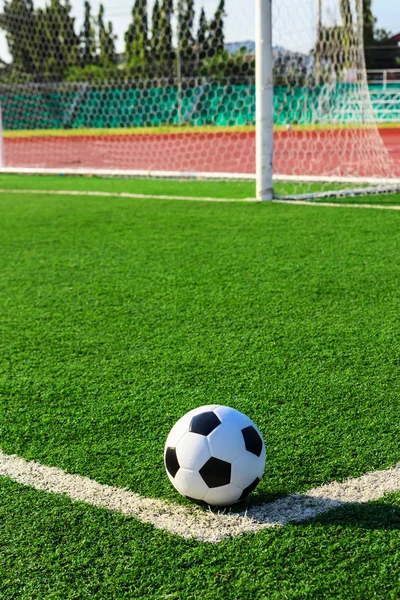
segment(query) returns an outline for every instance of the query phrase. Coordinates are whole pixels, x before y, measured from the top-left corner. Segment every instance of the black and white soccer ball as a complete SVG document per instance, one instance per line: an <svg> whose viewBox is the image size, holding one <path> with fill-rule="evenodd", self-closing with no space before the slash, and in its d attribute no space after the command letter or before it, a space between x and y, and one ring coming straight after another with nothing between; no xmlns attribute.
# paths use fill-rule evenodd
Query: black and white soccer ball
<svg viewBox="0 0 400 600"><path fill-rule="evenodd" d="M167 439L164 454L165 465L169 479L178 492L190 499L203 502L212 506L227 506L242 500L253 491L261 479L265 468L266 454L264 442L260 432L250 418L233 408L217 405L209 405L192 410L182 417L173 427Z"/></svg>

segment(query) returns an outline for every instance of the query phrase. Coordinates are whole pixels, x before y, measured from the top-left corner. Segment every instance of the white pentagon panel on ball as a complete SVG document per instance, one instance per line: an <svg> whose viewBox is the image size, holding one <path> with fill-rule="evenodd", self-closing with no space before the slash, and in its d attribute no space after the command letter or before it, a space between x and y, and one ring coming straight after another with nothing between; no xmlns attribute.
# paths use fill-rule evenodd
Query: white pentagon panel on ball
<svg viewBox="0 0 400 600"><path fill-rule="evenodd" d="M248 426L254 424L249 417L237 410L230 407L219 405L213 410L221 420L222 422L230 425L237 428L242 429Z"/></svg>
<svg viewBox="0 0 400 600"><path fill-rule="evenodd" d="M212 411L219 406L217 404L213 404L211 405L205 405L191 410L187 415L192 416L194 416L203 412Z"/></svg>
<svg viewBox="0 0 400 600"><path fill-rule="evenodd" d="M240 456L232 465L231 476L231 483L239 487L244 490L254 483L257 477L260 481L264 473L266 457L264 450L259 457L247 451Z"/></svg>
<svg viewBox="0 0 400 600"><path fill-rule="evenodd" d="M177 421L171 430L166 441L166 447L170 446L175 447L183 436L189 431L190 425L192 418L198 414L208 410L212 410L219 405L210 405L208 406L200 407L192 410L187 413Z"/></svg>
<svg viewBox="0 0 400 600"><path fill-rule="evenodd" d="M174 481L171 480L173 484L181 494L195 500L204 500L205 497L209 489L200 475L197 471L192 471L187 469L181 468L178 472Z"/></svg>
<svg viewBox="0 0 400 600"><path fill-rule="evenodd" d="M176 447L176 452L178 461L181 468L190 469L198 472L211 456L207 437L195 433L187 432L185 436L180 440Z"/></svg>
<svg viewBox="0 0 400 600"><path fill-rule="evenodd" d="M215 429L212 433L208 435L208 439L210 450L212 456L229 462L233 462L246 450L243 435L240 427L234 427L229 423L223 421L221 425Z"/></svg>
<svg viewBox="0 0 400 600"><path fill-rule="evenodd" d="M237 503L241 497L242 493L242 489L232 484L210 489L204 499L205 502L211 506L228 506L232 504Z"/></svg>
<svg viewBox="0 0 400 600"><path fill-rule="evenodd" d="M165 447L175 447L182 438L189 430L190 422L191 418L187 415L178 420L171 430L167 438Z"/></svg>

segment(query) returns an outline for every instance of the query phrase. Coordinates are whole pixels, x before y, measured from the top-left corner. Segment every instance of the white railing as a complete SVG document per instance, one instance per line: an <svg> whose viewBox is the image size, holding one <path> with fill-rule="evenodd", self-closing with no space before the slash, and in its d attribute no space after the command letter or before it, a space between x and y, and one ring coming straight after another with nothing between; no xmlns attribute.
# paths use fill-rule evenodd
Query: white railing
<svg viewBox="0 0 400 600"><path fill-rule="evenodd" d="M395 85L400 85L400 69L390 69L385 70L367 70L367 78L369 84L382 84L385 90L388 87Z"/></svg>

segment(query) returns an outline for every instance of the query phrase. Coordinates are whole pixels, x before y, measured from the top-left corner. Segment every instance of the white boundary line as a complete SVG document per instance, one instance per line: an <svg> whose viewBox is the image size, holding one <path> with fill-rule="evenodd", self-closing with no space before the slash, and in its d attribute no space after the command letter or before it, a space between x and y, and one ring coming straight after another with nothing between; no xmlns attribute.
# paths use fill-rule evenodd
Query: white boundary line
<svg viewBox="0 0 400 600"><path fill-rule="evenodd" d="M389 210L400 211L400 205L383 205L363 204L359 204L341 203L313 201L299 200L274 199L272 202L276 203L285 204L305 206L321 207L342 208L359 208L368 209Z"/></svg>
<svg viewBox="0 0 400 600"><path fill-rule="evenodd" d="M113 177L140 178L155 178L164 179L169 178L176 179L219 180L244 180L255 181L255 174L243 173L230 173L187 171L174 171L140 170L106 169L64 168L46 168L40 167L36 168L24 167L6 167L0 169L0 174L42 175L59 175Z"/></svg>
<svg viewBox="0 0 400 600"><path fill-rule="evenodd" d="M0 476L5 477L34 489L67 496L71 499L127 515L183 538L191 538L205 542L217 542L247 533L255 533L263 529L281 526L294 521L299 522L312 519L323 513L350 503L363 503L382 498L386 493L400 491L400 464L390 469L368 473L358 478L349 479L341 483L334 482L311 490L305 494L291 495L273 502L249 509L246 513L234 513L205 511L195 507L187 507L170 503L157 499L145 498L128 490L100 484L88 478L69 474L55 467L48 467L36 462L29 462L15 455L7 455L0 450Z"/></svg>
<svg viewBox="0 0 400 600"><path fill-rule="evenodd" d="M63 190L13 189L0 189L0 194L12 194L69 196L107 197L112 198L143 199L149 199L186 201L227 203L259 203L255 198L245 198L241 199L225 198L185 196L166 195L144 194L92 191ZM400 211L400 205L383 205L342 203L326 202L278 198L271 201L273 203L294 205L318 207L343 208L357 208Z"/></svg>
<svg viewBox="0 0 400 600"><path fill-rule="evenodd" d="M198 171L178 171L144 170L104 169L72 168L15 167L4 167L0 169L0 174L55 175L81 175L107 177L133 177L158 178L191 179L210 180L214 179L227 180L240 180L255 181L256 177L255 173L204 172ZM275 174L272 180L282 182L300 182L366 184L377 185L400 185L400 177L387 178L369 177L339 176L323 176Z"/></svg>
<svg viewBox="0 0 400 600"><path fill-rule="evenodd" d="M111 192L93 191L61 190L40 190L36 189L32 190L24 189L0 189L0 194L6 193L15 194L26 194L68 196L80 196L103 197L117 198L140 199L178 200L185 201L218 202L226 203L241 202L256 202L255 198L234 199L228 198L201 197L191 196L158 195L152 194L143 194Z"/></svg>

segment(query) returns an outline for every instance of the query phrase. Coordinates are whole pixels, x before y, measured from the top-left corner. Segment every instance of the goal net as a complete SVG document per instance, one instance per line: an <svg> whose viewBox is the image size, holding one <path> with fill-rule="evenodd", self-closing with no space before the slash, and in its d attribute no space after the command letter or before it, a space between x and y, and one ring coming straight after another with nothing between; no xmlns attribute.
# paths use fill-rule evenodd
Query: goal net
<svg viewBox="0 0 400 600"><path fill-rule="evenodd" d="M363 44L362 0L275 0L272 7L271 63L265 68L272 73L273 83L256 78L257 52L265 41L256 40L256 13L254 0L244 7L243 0L112 0L79 2L64 0L0 0L0 102L2 109L2 171L116 175L139 177L197 177L251 179L256 178L256 125L272 153L272 136L267 136L273 127L273 163L274 195L286 197L344 193L391 188L400 183L400 165L393 158L388 130L378 130L366 78ZM257 119L256 88L261 94L272 92L269 119Z"/></svg>

